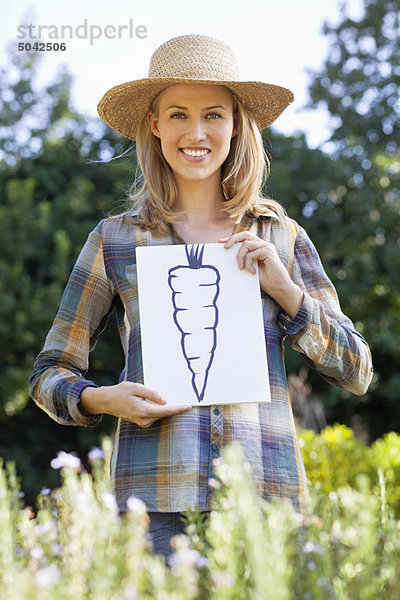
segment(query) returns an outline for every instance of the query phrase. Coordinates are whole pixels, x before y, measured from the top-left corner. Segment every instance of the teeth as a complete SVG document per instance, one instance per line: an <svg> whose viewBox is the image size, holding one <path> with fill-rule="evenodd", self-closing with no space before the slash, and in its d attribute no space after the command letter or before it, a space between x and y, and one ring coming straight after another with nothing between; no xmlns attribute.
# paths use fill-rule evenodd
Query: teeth
<svg viewBox="0 0 400 600"><path fill-rule="evenodd" d="M204 156L209 153L207 149L201 150L194 150L182 148L182 150L186 155L193 156Z"/></svg>

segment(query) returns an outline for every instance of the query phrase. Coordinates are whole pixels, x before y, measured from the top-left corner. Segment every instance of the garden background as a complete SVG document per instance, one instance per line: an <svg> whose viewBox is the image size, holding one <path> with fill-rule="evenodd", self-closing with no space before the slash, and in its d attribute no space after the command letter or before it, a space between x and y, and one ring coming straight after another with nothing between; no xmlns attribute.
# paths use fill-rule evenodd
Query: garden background
<svg viewBox="0 0 400 600"><path fill-rule="evenodd" d="M299 372L305 363L286 346L288 373L294 374L292 389L301 388L298 396L323 403L328 423L340 422L352 427L369 444L386 432L400 430L400 346L399 342L400 326L400 170L399 129L400 45L398 0L364 0L364 16L354 21L343 12L340 26L324 28L330 47L320 70L310 74L309 107L325 106L331 116L332 132L325 150L309 147L305 134L283 135L272 128L264 132L265 146L272 156L272 171L266 187L268 194L283 204L289 214L307 229L340 296L343 311L353 320L372 348L375 371L374 380L367 394L359 398L327 385L312 372ZM107 416L97 428L63 428L56 424L29 399L28 379L35 359L56 312L67 277L88 234L103 216L120 212L127 189L132 182L136 166L132 151L115 161L95 162L124 153L130 143L95 119L76 112L70 102L71 76L65 69L50 84L38 85L41 63L40 53L17 52L10 46L8 66L1 68L0 165L0 350L0 456L15 461L27 502L33 504L41 488L59 485L59 473L50 468L50 461L59 450L73 451L82 457L116 426L113 418ZM115 323L110 323L92 354L88 377L99 384L114 384L123 363ZM21 128L29 133L21 138Z"/></svg>

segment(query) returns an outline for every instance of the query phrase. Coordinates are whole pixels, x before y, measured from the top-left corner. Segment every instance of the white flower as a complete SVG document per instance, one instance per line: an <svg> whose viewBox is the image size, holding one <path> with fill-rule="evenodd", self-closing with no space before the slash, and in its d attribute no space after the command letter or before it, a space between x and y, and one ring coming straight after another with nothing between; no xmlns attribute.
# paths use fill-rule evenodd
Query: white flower
<svg viewBox="0 0 400 600"><path fill-rule="evenodd" d="M101 494L101 498L104 504L110 511L114 511L118 510L118 508L116 500L114 495L109 492L104 492Z"/></svg>
<svg viewBox="0 0 400 600"><path fill-rule="evenodd" d="M127 600L135 600L138 598L138 594L136 589L134 585L133 584L129 584L125 587L124 594L124 598Z"/></svg>
<svg viewBox="0 0 400 600"><path fill-rule="evenodd" d="M134 496L132 496L128 498L126 503L128 510L134 513L141 514L145 514L146 512L146 504L140 499Z"/></svg>
<svg viewBox="0 0 400 600"><path fill-rule="evenodd" d="M102 449L98 447L94 447L89 451L88 456L89 461L93 462L92 461L104 459L105 455L104 451Z"/></svg>
<svg viewBox="0 0 400 600"><path fill-rule="evenodd" d="M51 520L44 523L39 523L37 526L37 533L41 536L45 535L46 534L54 529L55 524L53 520Z"/></svg>
<svg viewBox="0 0 400 600"><path fill-rule="evenodd" d="M235 579L231 574L224 572L220 572L222 573L214 573L212 574L212 578L214 582L217 586L226 587L233 587L235 584Z"/></svg>
<svg viewBox="0 0 400 600"><path fill-rule="evenodd" d="M49 589L53 587L58 580L60 576L60 572L55 565L50 565L37 571L35 575L36 584L40 588Z"/></svg>
<svg viewBox="0 0 400 600"><path fill-rule="evenodd" d="M198 551L193 549L188 549L185 553L184 557L186 562L193 564L193 565L197 563L197 562L200 558L200 555Z"/></svg>
<svg viewBox="0 0 400 600"><path fill-rule="evenodd" d="M203 558L198 551L193 549L188 548L183 551L185 552L177 553L173 553L169 560L169 564L174 570L186 564L193 565L197 565L198 567L198 563Z"/></svg>
<svg viewBox="0 0 400 600"><path fill-rule="evenodd" d="M306 553L310 553L314 551L315 550L315 546L314 546L313 542L309 541L307 541L303 547L303 551Z"/></svg>
<svg viewBox="0 0 400 600"><path fill-rule="evenodd" d="M81 490L77 493L76 500L76 505L77 509L81 512L90 512L91 507L90 506L89 500L87 495L86 492Z"/></svg>
<svg viewBox="0 0 400 600"><path fill-rule="evenodd" d="M52 459L51 464L50 462L52 468L55 469L68 468L72 468L77 469L81 467L81 462L79 458L73 454L63 451L59 451L56 458Z"/></svg>
<svg viewBox="0 0 400 600"><path fill-rule="evenodd" d="M51 489L46 487L42 487L40 494L41 496L48 495L51 493Z"/></svg>
<svg viewBox="0 0 400 600"><path fill-rule="evenodd" d="M35 547L31 549L30 554L32 558L40 560L39 559L43 557L43 552L42 548L36 547Z"/></svg>

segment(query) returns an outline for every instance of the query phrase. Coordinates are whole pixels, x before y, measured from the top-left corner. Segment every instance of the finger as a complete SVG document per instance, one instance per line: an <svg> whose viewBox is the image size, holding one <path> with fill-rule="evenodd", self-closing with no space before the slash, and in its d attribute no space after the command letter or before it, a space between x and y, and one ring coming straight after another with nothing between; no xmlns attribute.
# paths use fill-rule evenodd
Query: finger
<svg viewBox="0 0 400 600"><path fill-rule="evenodd" d="M233 235L229 237L225 243L225 248L228 248L227 249L231 247L236 243L241 242L247 239L252 239L254 240L261 239L256 236L248 231L244 231ZM224 241L224 238L221 238L221 241Z"/></svg>
<svg viewBox="0 0 400 600"><path fill-rule="evenodd" d="M149 404L146 411L148 417L152 417L157 419L163 417L170 416L184 412L192 408L192 406L168 406L158 407L154 405Z"/></svg>
<svg viewBox="0 0 400 600"><path fill-rule="evenodd" d="M245 259L248 253L258 248L265 247L265 242L258 238L255 240L245 240L241 245L238 251L237 256L237 260L240 268L245 268Z"/></svg>
<svg viewBox="0 0 400 600"><path fill-rule="evenodd" d="M246 254L244 268L248 270L250 273L255 274L256 270L254 266L254 263L258 264L258 260L265 264L265 259L269 257L267 248L259 248Z"/></svg>
<svg viewBox="0 0 400 600"><path fill-rule="evenodd" d="M164 405L166 404L166 400L163 399L159 393L152 389L147 387L142 384L134 384L136 385L134 393L132 395L140 397L142 399L148 400L156 403Z"/></svg>
<svg viewBox="0 0 400 600"><path fill-rule="evenodd" d="M254 258L252 257L252 253L247 253L244 260L244 268L252 274L256 274L256 270L254 264Z"/></svg>
<svg viewBox="0 0 400 600"><path fill-rule="evenodd" d="M168 411L163 408L151 407L158 411L158 414L152 416L150 410L146 410L146 414L140 418L137 422L141 427L146 428L150 427L153 423L165 417L171 416L182 413L192 408L192 406L182 406L176 407L169 407Z"/></svg>
<svg viewBox="0 0 400 600"><path fill-rule="evenodd" d="M188 410L192 408L191 404L190 406L184 405L186 406L176 406L164 407L160 410L162 410L164 414L164 416L171 416L175 414L179 414Z"/></svg>
<svg viewBox="0 0 400 600"><path fill-rule="evenodd" d="M140 427L144 428L148 428L158 419L140 419L142 420L138 420L137 423Z"/></svg>
<svg viewBox="0 0 400 600"><path fill-rule="evenodd" d="M268 253L266 249L267 248L261 247L263 248L257 248L247 253L244 260L245 268L247 268L247 266L251 265L255 262L260 260L260 261L264 260L268 257Z"/></svg>

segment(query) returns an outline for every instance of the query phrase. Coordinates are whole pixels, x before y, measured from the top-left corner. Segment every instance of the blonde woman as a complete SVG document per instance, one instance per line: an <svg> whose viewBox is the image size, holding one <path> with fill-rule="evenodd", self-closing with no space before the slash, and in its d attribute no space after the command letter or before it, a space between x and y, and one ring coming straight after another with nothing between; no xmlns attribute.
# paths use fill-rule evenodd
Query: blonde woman
<svg viewBox="0 0 400 600"><path fill-rule="evenodd" d="M267 167L260 131L271 124L294 99L290 90L265 83L240 81L233 51L222 42L206 36L188 35L172 39L158 48L152 56L148 78L122 84L107 91L98 106L99 114L111 128L136 142L137 157L143 174L143 186L134 197L134 208L124 214L102 220L88 238L69 279L58 313L31 375L32 398L57 422L68 425L96 426L104 413L119 417L113 453L111 479L120 510L124 512L129 496L140 497L146 504L151 519L150 530L156 552L169 556L169 538L183 529L180 512L196 505L203 511L210 510L212 462L229 442L241 442L246 460L250 463L254 488L263 498L287 497L301 510L307 481L296 435L287 388L282 348L285 336L326 381L355 394L365 394L372 377L371 357L366 342L341 311L333 285L326 276L315 249L304 230L287 216L279 204L262 196L261 190ZM254 264L258 262L272 403L238 405L169 407L156 391L143 386L139 314L135 268L135 252L137 245L200 243L219 242L227 247L237 246L237 267L255 273ZM100 387L85 379L89 354L114 308L126 361L118 384ZM252 373L238 373L248 381L248 394L252 394Z"/></svg>

